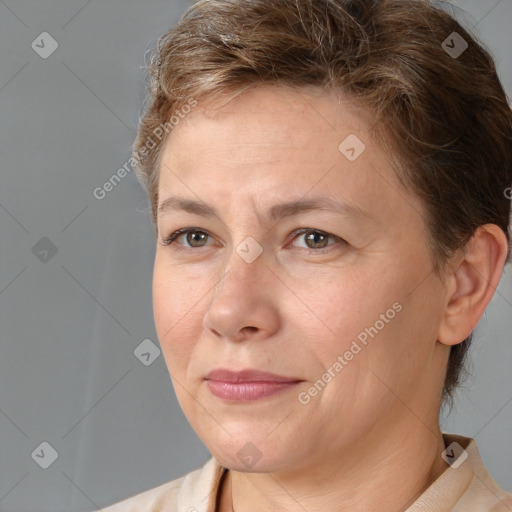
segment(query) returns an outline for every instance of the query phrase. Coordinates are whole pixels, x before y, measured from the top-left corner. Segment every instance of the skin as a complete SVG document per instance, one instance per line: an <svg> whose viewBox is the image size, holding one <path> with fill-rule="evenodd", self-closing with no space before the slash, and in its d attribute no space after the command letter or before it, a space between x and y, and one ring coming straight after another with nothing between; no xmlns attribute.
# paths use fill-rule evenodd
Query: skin
<svg viewBox="0 0 512 512"><path fill-rule="evenodd" d="M433 273L424 219L426 213L419 199L400 185L382 150L373 142L369 129L371 118L345 98L341 101L315 87L294 90L260 85L228 101L202 102L171 132L165 144L159 180L159 203L173 194L208 203L218 211L219 219L174 210L158 216L158 240L154 267L153 300L156 329L179 403L192 427L216 459L230 470L221 487L219 510L241 512L272 511L396 511L405 509L448 467L441 457L444 447L438 419L442 386L450 346L462 341L478 323L500 279L508 247L504 233L492 224L480 227L465 251L456 254L441 277ZM220 366L232 369L255 368L302 380L297 386L252 402L226 402L211 394L204 379L208 372ZM299 403L298 394L307 391L351 345L364 329L374 325L397 302L403 307L307 404ZM265 221L266 213L274 203L320 196L357 205L369 215L357 217L326 210L312 210L279 220ZM337 147L349 134L355 134L367 147L355 161L349 161ZM250 235L264 251L249 264L235 250ZM210 236L191 238L184 234L168 247L161 241L180 228L195 228ZM251 442L262 456L250 469L236 453ZM304 227L334 236L311 241L306 234L292 234Z"/></svg>

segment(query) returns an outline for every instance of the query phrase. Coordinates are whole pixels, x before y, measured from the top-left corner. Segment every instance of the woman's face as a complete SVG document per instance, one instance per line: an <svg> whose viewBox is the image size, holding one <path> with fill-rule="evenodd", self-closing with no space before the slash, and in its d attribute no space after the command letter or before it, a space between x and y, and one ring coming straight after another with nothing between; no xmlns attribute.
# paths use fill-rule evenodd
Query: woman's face
<svg viewBox="0 0 512 512"><path fill-rule="evenodd" d="M190 424L214 456L225 466L241 471L274 471L336 461L345 453L364 453L393 430L435 426L448 347L436 342L444 303L444 287L432 271L423 207L419 200L401 187L382 151L374 144L361 114L347 101L342 103L314 88L293 91L264 86L247 91L228 103L203 110L201 103L170 133L162 158L159 183L159 205L172 196L189 202L183 210L177 200L158 213L158 235L153 284L154 313L157 332L180 404ZM237 385L207 382L209 372L221 368L236 371L248 369L270 372L299 382L278 387L267 384ZM213 389L246 392L245 399L214 394ZM179 235L170 246L161 243L176 231L189 228L193 232ZM263 389L276 391L258 398L250 395ZM281 205L308 201L310 208Z"/></svg>

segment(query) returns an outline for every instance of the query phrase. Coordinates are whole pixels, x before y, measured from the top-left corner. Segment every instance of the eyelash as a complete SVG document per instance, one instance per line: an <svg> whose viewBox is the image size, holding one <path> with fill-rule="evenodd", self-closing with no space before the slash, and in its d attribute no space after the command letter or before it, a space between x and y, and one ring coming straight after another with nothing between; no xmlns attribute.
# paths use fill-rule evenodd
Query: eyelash
<svg viewBox="0 0 512 512"><path fill-rule="evenodd" d="M177 245L173 243L180 235L192 232L203 233L209 236L211 236L208 232L197 228L183 228L174 232L168 237L161 242L161 245L166 246ZM292 241L299 235L307 233L315 233L330 237L331 239L336 240L344 245L348 245L346 241L339 237L323 231L311 228L302 228L292 233ZM305 248L300 248L316 252L321 252L328 249L330 247L336 244L329 244L328 246L319 249ZM204 247L188 247L184 246L184 249L175 247L173 249L174 251L200 249Z"/></svg>

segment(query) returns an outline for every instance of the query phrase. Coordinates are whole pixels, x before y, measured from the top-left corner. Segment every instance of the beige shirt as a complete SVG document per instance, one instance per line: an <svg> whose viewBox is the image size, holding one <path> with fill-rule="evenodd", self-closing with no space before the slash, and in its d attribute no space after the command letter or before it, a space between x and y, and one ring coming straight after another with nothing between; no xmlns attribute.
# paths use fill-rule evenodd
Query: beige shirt
<svg viewBox="0 0 512 512"><path fill-rule="evenodd" d="M500 489L486 470L483 464L475 441L470 438L445 433L443 435L448 454L454 458L450 460L451 466L446 469L405 512L512 512L512 495ZM212 457L202 467L179 478L124 500L104 509L103 512L216 512L215 507L220 481L226 469L220 465L216 459ZM452 442L458 443L467 453L467 459L464 451L458 458L450 448Z"/></svg>

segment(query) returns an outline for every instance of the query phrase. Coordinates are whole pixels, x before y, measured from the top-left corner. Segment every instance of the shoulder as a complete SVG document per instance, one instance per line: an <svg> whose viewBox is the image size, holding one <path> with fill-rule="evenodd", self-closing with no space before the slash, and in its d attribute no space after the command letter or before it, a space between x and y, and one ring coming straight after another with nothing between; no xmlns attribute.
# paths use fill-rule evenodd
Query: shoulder
<svg viewBox="0 0 512 512"><path fill-rule="evenodd" d="M176 479L128 498L102 509L103 512L164 512L176 512L181 509L184 502L193 499L201 502L200 507L206 511L207 499L215 488L217 481L216 477L221 476L223 469L212 456L203 466Z"/></svg>
<svg viewBox="0 0 512 512"><path fill-rule="evenodd" d="M477 473L475 472L469 486L464 494L458 502L452 512L508 512L512 511L512 494L501 489L487 472L483 473Z"/></svg>
<svg viewBox="0 0 512 512"><path fill-rule="evenodd" d="M163 510L164 503L169 512L177 511L177 507L172 507L173 503L177 505L177 497L181 486L186 476L186 475L123 500L112 505L102 509L105 512L154 512Z"/></svg>
<svg viewBox="0 0 512 512"><path fill-rule="evenodd" d="M476 443L474 439L468 439L469 443L465 450L468 452L468 461L470 465L472 475L466 490L454 508L454 512L464 511L465 512L508 512L512 511L512 494L500 488L485 467L478 450Z"/></svg>
<svg viewBox="0 0 512 512"><path fill-rule="evenodd" d="M445 448L443 459L449 464L447 468L423 493L405 512L512 512L512 495L499 487L485 468L474 439L454 434L443 433Z"/></svg>

